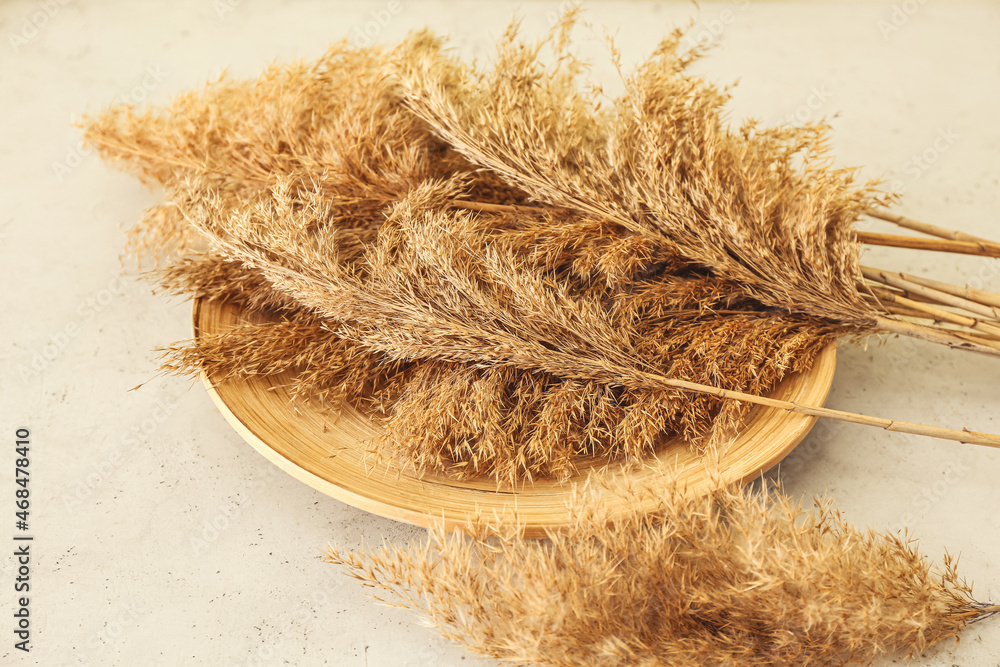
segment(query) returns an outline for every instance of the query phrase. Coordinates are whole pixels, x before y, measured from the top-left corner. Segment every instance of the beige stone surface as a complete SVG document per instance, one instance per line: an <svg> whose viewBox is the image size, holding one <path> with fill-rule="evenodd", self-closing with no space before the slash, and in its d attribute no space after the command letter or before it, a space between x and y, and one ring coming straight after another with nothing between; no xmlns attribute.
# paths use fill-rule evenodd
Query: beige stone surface
<svg viewBox="0 0 1000 667"><path fill-rule="evenodd" d="M130 3L39 0L0 4L0 282L4 326L0 330L0 542L13 545L13 441L16 428L31 429L32 652L13 650L13 547L0 548L0 660L5 664L417 666L477 664L477 660L413 623L408 613L372 604L360 587L318 559L325 543L348 547L414 538L421 532L341 505L279 472L237 437L198 384L156 376L155 348L190 334L190 304L151 294L149 285L119 271L123 229L159 197L126 176L111 172L83 147L70 122L115 100L158 104L226 70L249 77L274 61L316 57L342 36L390 42L425 24L451 36L464 53L485 57L515 6L483 2L351 2L224 0ZM863 176L884 176L904 194L900 211L987 237L999 237L1000 169L1000 7L994 4L899 1L855 3L586 3L586 19L615 31L627 62L637 62L672 27L694 20L693 38L717 39L715 54L697 67L719 81L736 81L731 117L756 116L769 123L828 119L835 129L833 146L840 163L864 166ZM980 599L1000 601L1000 452L836 424L821 425L785 463L781 474L793 494L831 494L856 524L896 529L906 523L930 557L961 552L961 568ZM829 406L908 420L1000 433L999 362L899 339L842 348ZM1000 260L871 249L866 261L890 268L960 280L1000 291ZM1000 620L971 627L959 645L947 644L913 660L917 666L1000 665ZM539 35L551 23L559 3L519 3L526 33ZM603 50L596 39L586 46L600 64ZM596 69L615 88L609 67Z"/></svg>

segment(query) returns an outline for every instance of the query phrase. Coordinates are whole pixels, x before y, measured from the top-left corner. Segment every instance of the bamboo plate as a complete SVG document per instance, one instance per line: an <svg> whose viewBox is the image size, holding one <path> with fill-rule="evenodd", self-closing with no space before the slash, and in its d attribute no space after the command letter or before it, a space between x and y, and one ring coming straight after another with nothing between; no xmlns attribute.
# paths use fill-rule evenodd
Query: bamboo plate
<svg viewBox="0 0 1000 667"><path fill-rule="evenodd" d="M491 478L462 481L432 474L419 478L411 473L365 467L365 440L379 432L373 420L346 404L335 415L303 400L293 404L285 387L291 375L216 382L202 375L210 395L226 419L245 440L279 468L332 498L385 517L428 527L444 519L450 528L459 527L476 509L489 515L516 510L529 535L536 536L565 525L569 519L566 507L571 485L547 481L536 481L516 490L497 490ZM806 436L816 418L769 408L753 408L742 430L721 458L728 482L749 480L778 463ZM832 383L836 357L834 344L822 351L810 372L788 376L771 395L776 398L818 406L824 403ZM680 439L662 447L656 458L673 462L678 466L680 483L691 493L707 490L710 480L700 458ZM223 332L247 319L237 307L216 301L194 301L194 336ZM617 471L640 483L665 483L651 466L635 466ZM582 467L579 478L584 479L587 471Z"/></svg>

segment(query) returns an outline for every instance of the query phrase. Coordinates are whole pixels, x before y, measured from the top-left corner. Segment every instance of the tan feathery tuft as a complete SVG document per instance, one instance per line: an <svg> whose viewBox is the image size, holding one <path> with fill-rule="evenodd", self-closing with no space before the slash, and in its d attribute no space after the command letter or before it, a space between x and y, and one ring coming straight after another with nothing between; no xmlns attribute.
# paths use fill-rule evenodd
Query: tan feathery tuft
<svg viewBox="0 0 1000 667"><path fill-rule="evenodd" d="M229 334L170 348L165 371L206 371L219 378L297 371L294 394L309 394L332 407L345 398L366 405L386 426L373 451L394 464L466 477L487 475L506 485L540 476L570 477L580 456L637 462L674 434L702 448L736 430L747 409L789 372L807 369L818 350L834 338L889 329L1000 355L996 325L958 313L947 317L970 331L912 322L914 315L941 319L941 308L916 303L899 284L869 286L894 277L859 267L851 223L881 197L872 185L852 186L850 172L828 164L823 129L727 129L720 114L727 95L685 71L695 54L678 54L676 33L627 82L627 93L606 109L579 88L585 69L569 55L569 20L549 38L560 57L552 67L541 63L541 45L518 44L513 26L500 42L497 68L479 73L445 56L437 39L416 34L392 52L335 46L317 62L272 67L255 81L220 80L159 110L111 109L86 123L85 137L109 160L165 188L170 201L149 211L130 237L130 253L167 260L155 275L167 290L240 303L258 321ZM783 404L781 408L987 444L996 438Z"/></svg>
<svg viewBox="0 0 1000 667"><path fill-rule="evenodd" d="M594 667L709 665L776 666L864 663L883 655L913 655L938 642L955 637L970 623L1000 612L1000 606L976 603L947 555L941 568L932 566L905 536L857 530L827 500L805 512L778 489L718 488L707 496L692 498L674 484L654 490L612 483L608 489L597 484L573 497L574 522L568 532L537 540L520 537L515 517L478 517L467 528L468 534L432 530L424 541L363 552L328 549L325 558L376 591L374 599L413 610L442 636L478 654L513 664ZM626 509L645 493L659 497L658 510L648 514ZM609 504L627 508L610 517Z"/></svg>

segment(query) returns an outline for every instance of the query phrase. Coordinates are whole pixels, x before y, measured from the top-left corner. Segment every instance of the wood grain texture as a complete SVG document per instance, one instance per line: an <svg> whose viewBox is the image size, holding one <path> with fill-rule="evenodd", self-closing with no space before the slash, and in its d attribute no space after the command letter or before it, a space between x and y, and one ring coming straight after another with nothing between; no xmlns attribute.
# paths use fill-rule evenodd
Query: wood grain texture
<svg viewBox="0 0 1000 667"><path fill-rule="evenodd" d="M530 482L515 489L498 489L493 478L458 480L430 473L419 478L411 472L372 466L366 454L366 441L378 433L378 421L346 404L330 411L302 399L293 403L285 387L291 375L215 381L203 374L209 393L226 419L249 444L281 469L314 488L342 502L391 519L429 527L443 518L450 528L459 528L472 513L516 513L529 536L541 536L547 530L559 530L569 520L566 505L573 484L545 480ZM746 481L773 467L803 439L814 423L816 418L769 408L753 408L743 429L721 457L727 481ZM832 383L836 359L834 344L823 350L810 372L788 376L770 396L809 405L823 405ZM680 471L680 482L693 494L707 489L711 481L700 457L680 439L664 445L656 455L660 460L674 462ZM237 307L215 301L194 301L194 337L224 331L247 320ZM651 466L610 467L612 474L627 475L640 484L663 478ZM583 481L592 470L606 465L596 460L570 481ZM655 500L647 499L651 509Z"/></svg>

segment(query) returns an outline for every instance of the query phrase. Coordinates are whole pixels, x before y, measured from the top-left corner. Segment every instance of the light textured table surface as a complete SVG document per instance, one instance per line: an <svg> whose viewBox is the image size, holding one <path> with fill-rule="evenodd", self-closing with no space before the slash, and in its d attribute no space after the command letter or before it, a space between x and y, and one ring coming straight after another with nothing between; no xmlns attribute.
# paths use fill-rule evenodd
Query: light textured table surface
<svg viewBox="0 0 1000 667"><path fill-rule="evenodd" d="M409 613L373 604L358 585L318 558L326 543L347 547L417 538L422 531L365 514L318 493L272 467L235 434L197 383L156 376L155 348L190 336L190 304L152 294L149 285L119 271L123 232L160 195L107 168L81 145L72 121L113 101L161 104L228 68L236 76L252 76L274 60L319 57L329 43L345 36L391 42L426 24L451 37L462 52L484 58L513 11L507 3L386 2L350 3L201 0L155 4L41 0L0 4L0 194L0 268L4 327L0 328L0 541L13 544L14 430L31 429L32 652L13 650L13 548L0 547L0 661L4 664L220 665L261 664L380 666L476 664L476 659L413 623ZM1000 40L1000 6L901 1L857 4L700 4L587 3L586 19L616 31L627 62L637 62L673 26L696 20L693 35L717 38L719 48L698 67L716 81L735 81L732 117L756 116L769 123L830 119L838 161L886 178L905 194L899 211L981 235L1000 238ZM841 424L821 424L787 461L781 474L793 495L832 494L851 521L883 530L908 525L927 555L939 561L945 550L961 554L960 566L979 599L1000 601L1000 452ZM999 361L895 339L842 348L829 407L907 420L1000 433ZM1000 289L1000 261L908 251L870 250L870 263ZM993 619L915 660L913 665L1000 665L1000 620ZM549 26L559 4L520 3L526 34L539 35ZM597 41L591 45L601 76L611 76Z"/></svg>

